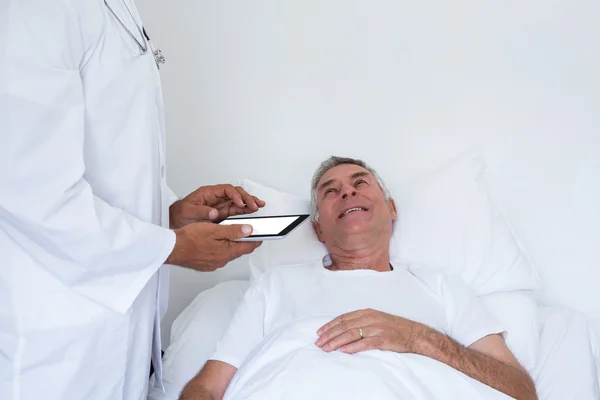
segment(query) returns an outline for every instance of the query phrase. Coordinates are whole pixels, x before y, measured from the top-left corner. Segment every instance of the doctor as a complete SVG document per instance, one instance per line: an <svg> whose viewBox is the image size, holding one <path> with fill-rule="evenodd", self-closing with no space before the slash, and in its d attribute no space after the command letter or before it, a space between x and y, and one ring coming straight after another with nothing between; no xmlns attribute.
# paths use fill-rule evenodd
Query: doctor
<svg viewBox="0 0 600 400"><path fill-rule="evenodd" d="M203 187L178 202L166 185L163 108L158 69L160 57L155 58L132 0L4 0L0 4L0 396L1 400L145 400L151 357L160 383L160 319L165 311L168 287L166 262L201 271L213 270L256 248L257 244L230 241L250 234L251 229L237 225L225 227L197 221L222 219L231 215L254 212L265 203L238 188L227 185Z"/></svg>

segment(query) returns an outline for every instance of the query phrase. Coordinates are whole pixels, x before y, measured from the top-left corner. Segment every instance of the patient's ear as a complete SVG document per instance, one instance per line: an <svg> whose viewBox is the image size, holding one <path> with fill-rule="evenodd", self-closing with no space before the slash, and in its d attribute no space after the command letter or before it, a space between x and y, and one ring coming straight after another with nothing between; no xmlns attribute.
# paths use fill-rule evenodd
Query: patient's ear
<svg viewBox="0 0 600 400"><path fill-rule="evenodd" d="M396 221L397 217L397 209L394 200L390 198L388 201L389 209L390 207L390 212L392 217L392 221Z"/></svg>
<svg viewBox="0 0 600 400"><path fill-rule="evenodd" d="M322 238L322 232L319 225L318 221L312 221L312 225L313 229L317 236L319 241L324 244L324 240Z"/></svg>

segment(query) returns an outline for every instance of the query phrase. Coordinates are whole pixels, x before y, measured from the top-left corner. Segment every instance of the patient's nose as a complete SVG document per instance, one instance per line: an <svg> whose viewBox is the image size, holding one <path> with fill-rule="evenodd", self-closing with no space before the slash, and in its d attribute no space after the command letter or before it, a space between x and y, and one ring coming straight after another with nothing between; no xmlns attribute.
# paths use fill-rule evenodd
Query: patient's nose
<svg viewBox="0 0 600 400"><path fill-rule="evenodd" d="M354 188L350 188L347 190L345 189L342 195L342 199L346 199L349 196L356 196L357 193L355 189Z"/></svg>

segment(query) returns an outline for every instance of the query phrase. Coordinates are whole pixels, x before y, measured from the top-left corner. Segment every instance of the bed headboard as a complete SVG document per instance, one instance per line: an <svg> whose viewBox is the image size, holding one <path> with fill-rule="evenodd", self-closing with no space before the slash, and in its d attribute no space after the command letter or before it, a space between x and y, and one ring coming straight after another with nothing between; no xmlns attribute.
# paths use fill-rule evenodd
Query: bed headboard
<svg viewBox="0 0 600 400"><path fill-rule="evenodd" d="M600 74L600 56L591 50L600 35L600 25L594 20L600 11L597 1L573 2L566 10L560 2L502 2L492 6L460 0L449 3L391 2L302 1L204 2L181 0L175 5L165 2L138 2L148 28L153 31L153 39L169 59L161 70L167 111L169 185L182 196L200 185L238 181L245 177L298 194L307 194L311 175L319 162L331 154L364 158L384 176L393 174L408 178L476 144L484 151L494 186L518 235L544 279L543 302L573 307L588 314L600 332L600 208ZM172 281L171 307L164 326L169 323L197 292L221 280L246 276L243 260L211 275L175 270Z"/></svg>

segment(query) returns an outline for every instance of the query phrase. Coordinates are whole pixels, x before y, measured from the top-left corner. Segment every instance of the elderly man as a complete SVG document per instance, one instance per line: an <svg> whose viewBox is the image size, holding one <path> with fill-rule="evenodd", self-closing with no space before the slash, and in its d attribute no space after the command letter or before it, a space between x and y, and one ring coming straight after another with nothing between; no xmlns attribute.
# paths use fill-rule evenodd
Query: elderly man
<svg viewBox="0 0 600 400"><path fill-rule="evenodd" d="M237 399L301 398L446 399L506 399L507 395L519 399L537 399L534 383L505 344L502 328L490 317L480 302L459 279L432 271L413 273L389 258L389 246L393 222L397 216L395 204L377 173L360 160L333 157L323 162L312 180L313 226L319 240L327 245L332 265L317 264L271 269L251 286L212 358L186 387L180 398L185 400L230 398Z"/></svg>

